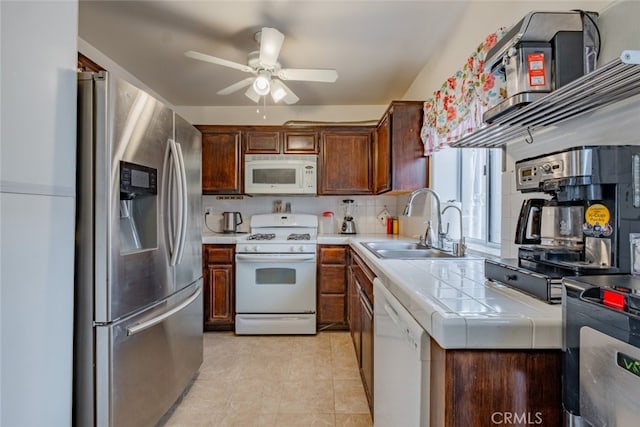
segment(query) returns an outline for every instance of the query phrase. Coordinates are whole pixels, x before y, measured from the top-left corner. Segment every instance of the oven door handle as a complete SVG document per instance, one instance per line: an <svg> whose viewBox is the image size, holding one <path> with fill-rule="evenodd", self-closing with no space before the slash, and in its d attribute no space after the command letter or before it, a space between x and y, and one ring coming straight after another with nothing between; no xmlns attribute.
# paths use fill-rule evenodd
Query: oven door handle
<svg viewBox="0 0 640 427"><path fill-rule="evenodd" d="M316 254L285 254L281 255L267 254L236 254L236 261L241 262L277 262L306 261L311 261L316 258Z"/></svg>

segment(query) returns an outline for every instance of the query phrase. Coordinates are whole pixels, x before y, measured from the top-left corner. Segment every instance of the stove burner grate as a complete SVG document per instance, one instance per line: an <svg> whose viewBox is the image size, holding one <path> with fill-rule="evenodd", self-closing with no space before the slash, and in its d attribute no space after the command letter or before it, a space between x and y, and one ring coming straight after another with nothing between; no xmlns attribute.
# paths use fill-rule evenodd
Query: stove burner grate
<svg viewBox="0 0 640 427"><path fill-rule="evenodd" d="M259 233L255 234L251 234L251 235L247 237L247 240L272 240L276 238L275 233Z"/></svg>
<svg viewBox="0 0 640 427"><path fill-rule="evenodd" d="M287 236L287 240L310 240L311 238L310 234L308 233L293 233Z"/></svg>

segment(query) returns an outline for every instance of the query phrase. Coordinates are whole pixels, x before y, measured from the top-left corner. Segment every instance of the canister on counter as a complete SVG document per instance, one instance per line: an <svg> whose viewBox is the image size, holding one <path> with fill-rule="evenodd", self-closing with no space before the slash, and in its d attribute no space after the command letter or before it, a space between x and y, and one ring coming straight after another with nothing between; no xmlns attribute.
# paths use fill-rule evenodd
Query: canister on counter
<svg viewBox="0 0 640 427"><path fill-rule="evenodd" d="M387 230L387 234L389 235L393 234L393 221L392 217L387 217L387 224L386 222Z"/></svg>
<svg viewBox="0 0 640 427"><path fill-rule="evenodd" d="M398 235L399 233L399 220L397 217L393 217L393 233L394 235Z"/></svg>
<svg viewBox="0 0 640 427"><path fill-rule="evenodd" d="M331 234L335 233L335 228L334 213L330 211L326 211L321 214L319 225L319 234Z"/></svg>

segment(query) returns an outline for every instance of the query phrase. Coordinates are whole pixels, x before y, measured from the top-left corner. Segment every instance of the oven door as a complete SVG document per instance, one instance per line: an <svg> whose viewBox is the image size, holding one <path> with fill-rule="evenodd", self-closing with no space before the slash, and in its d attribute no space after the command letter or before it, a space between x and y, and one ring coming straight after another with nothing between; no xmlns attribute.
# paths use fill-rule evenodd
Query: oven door
<svg viewBox="0 0 640 427"><path fill-rule="evenodd" d="M316 303L316 253L290 254L262 254L236 254L236 313L315 313Z"/></svg>

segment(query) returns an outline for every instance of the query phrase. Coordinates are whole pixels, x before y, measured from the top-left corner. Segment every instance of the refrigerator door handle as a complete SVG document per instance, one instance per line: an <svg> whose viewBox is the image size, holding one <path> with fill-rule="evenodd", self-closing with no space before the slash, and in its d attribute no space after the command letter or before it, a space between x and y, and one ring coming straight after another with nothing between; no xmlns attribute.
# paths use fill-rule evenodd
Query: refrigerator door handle
<svg viewBox="0 0 640 427"><path fill-rule="evenodd" d="M143 322L138 323L133 326L127 327L127 336L131 336L141 332L154 326L157 324L162 322L188 306L199 297L202 291L202 287L198 287L192 295L179 305L153 318Z"/></svg>
<svg viewBox="0 0 640 427"><path fill-rule="evenodd" d="M181 222L179 224L179 236L181 237L177 247L176 265L181 262L186 242L187 232L188 208L188 200L187 183L186 170L181 145L174 142L176 149L177 158L179 166L179 170L178 177L179 181L178 185L182 187L182 196L178 201Z"/></svg>
<svg viewBox="0 0 640 427"><path fill-rule="evenodd" d="M167 200L167 214L168 218L167 223L170 228L168 231L169 238L170 266L175 266L179 261L180 247L186 236L183 235L184 211L183 207L184 203L186 187L186 182L183 183L182 177L184 174L180 163L181 153L179 155L177 145L174 140L168 139L167 148L165 155L165 161L166 165L163 176L163 186ZM174 203L178 204L177 215L177 220L174 221L172 212ZM177 202L172 197L174 185L177 187Z"/></svg>
<svg viewBox="0 0 640 427"><path fill-rule="evenodd" d="M168 140L166 147L163 165L162 190L163 200L162 205L165 210L166 214L165 228L167 233L169 254L173 253L174 240L173 213L171 208L172 204L172 189L169 185L169 176L173 174L173 169L171 161L171 145Z"/></svg>

